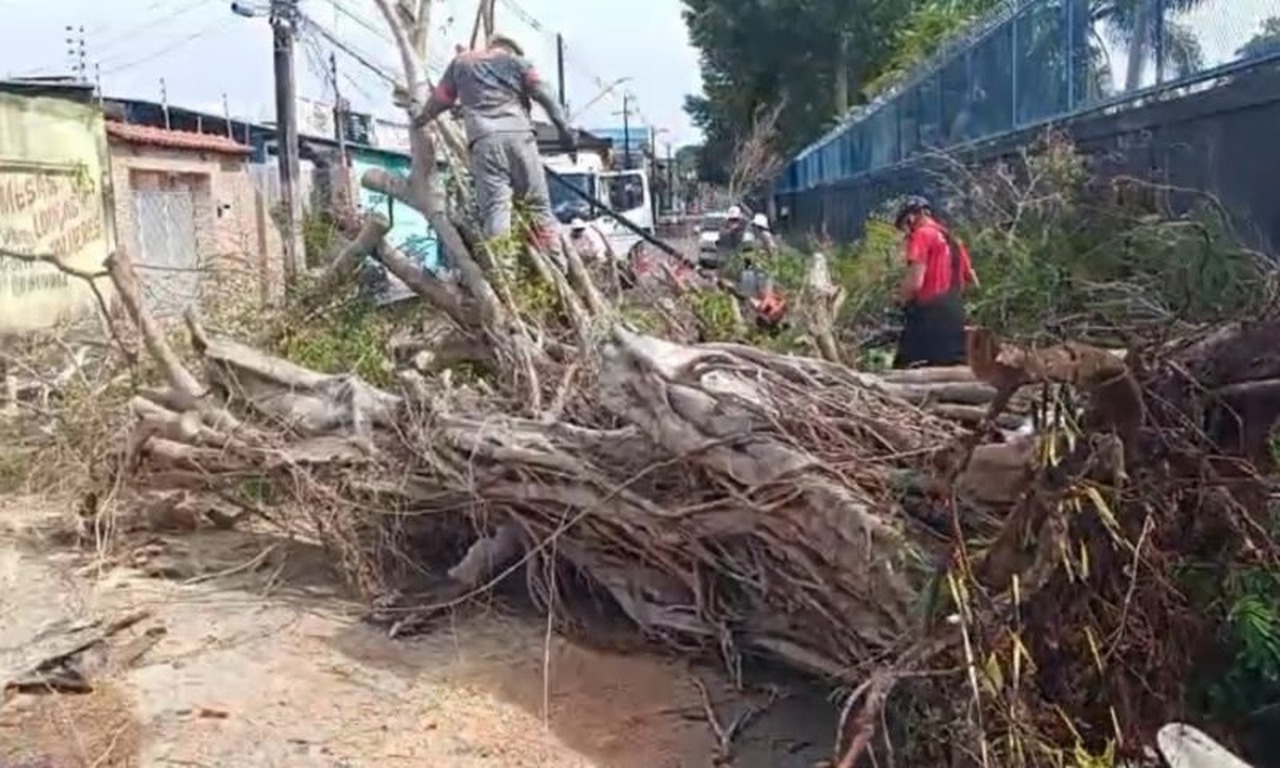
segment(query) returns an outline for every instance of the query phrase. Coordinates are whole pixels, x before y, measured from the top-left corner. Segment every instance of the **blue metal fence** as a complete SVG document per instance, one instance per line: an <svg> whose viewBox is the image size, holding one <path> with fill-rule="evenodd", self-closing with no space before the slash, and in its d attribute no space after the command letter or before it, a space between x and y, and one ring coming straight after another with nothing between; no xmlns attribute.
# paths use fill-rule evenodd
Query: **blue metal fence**
<svg viewBox="0 0 1280 768"><path fill-rule="evenodd" d="M1011 3L1007 9L976 25L962 40L954 42L883 97L851 113L838 127L800 153L784 170L774 190L779 194L793 193L860 176L904 161L922 152L950 148L992 138L1167 89L1218 76L1244 63L1280 55L1280 0L1031 0Z"/></svg>

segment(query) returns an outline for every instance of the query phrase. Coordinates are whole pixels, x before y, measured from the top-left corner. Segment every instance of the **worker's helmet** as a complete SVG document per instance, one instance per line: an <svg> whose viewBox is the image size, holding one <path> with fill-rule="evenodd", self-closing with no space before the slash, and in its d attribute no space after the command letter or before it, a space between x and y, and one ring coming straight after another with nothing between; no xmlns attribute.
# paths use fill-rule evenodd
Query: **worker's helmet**
<svg viewBox="0 0 1280 768"><path fill-rule="evenodd" d="M769 227L767 216L763 213L756 213L752 219L752 225L758 228L767 230Z"/></svg>
<svg viewBox="0 0 1280 768"><path fill-rule="evenodd" d="M743 218L743 213L741 207L734 205L729 207L726 215L729 220L739 220Z"/></svg>
<svg viewBox="0 0 1280 768"><path fill-rule="evenodd" d="M931 211L931 206L929 202L925 197L917 195L911 195L906 198L900 206L894 221L895 227L901 227L908 215L916 213L922 213Z"/></svg>
<svg viewBox="0 0 1280 768"><path fill-rule="evenodd" d="M569 227L572 232L580 232L585 230L587 225L583 219L579 218L573 218L570 222Z"/></svg>
<svg viewBox="0 0 1280 768"><path fill-rule="evenodd" d="M499 34L495 34L489 38L489 47L500 47L505 49L518 56L522 57L525 55L521 46L509 37Z"/></svg>

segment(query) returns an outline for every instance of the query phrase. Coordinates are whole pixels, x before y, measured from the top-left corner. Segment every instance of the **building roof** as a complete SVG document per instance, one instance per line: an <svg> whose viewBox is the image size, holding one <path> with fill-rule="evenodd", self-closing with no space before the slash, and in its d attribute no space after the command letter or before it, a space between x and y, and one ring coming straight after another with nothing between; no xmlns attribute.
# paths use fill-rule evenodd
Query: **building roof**
<svg viewBox="0 0 1280 768"><path fill-rule="evenodd" d="M536 140L541 153L552 153L560 151L560 140L558 130L552 125L548 123L534 122ZM577 137L579 150L601 152L611 148L612 142L608 139L604 139L587 131L580 129L574 129Z"/></svg>
<svg viewBox="0 0 1280 768"><path fill-rule="evenodd" d="M236 155L246 155L251 153L251 148L225 136L211 134L172 130L150 126L111 121L106 124L108 136L130 143L161 147L169 149L211 152Z"/></svg>
<svg viewBox="0 0 1280 768"><path fill-rule="evenodd" d="M74 78L62 76L52 76L50 77L29 77L11 78L0 80L0 91L24 96L57 98L86 104L93 100L94 86Z"/></svg>

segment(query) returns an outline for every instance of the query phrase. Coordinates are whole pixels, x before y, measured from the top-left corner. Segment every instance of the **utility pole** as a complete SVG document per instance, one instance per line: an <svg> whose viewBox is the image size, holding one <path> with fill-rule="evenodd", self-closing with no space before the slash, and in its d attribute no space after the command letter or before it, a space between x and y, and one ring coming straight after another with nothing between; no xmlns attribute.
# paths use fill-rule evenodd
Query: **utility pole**
<svg viewBox="0 0 1280 768"><path fill-rule="evenodd" d="M621 113L623 118L624 163L624 169L631 169L631 163L630 121L630 99L629 94L624 92L623 97L623 108Z"/></svg>
<svg viewBox="0 0 1280 768"><path fill-rule="evenodd" d="M229 105L228 95L224 92L222 95L222 103L224 114L226 133L228 138L234 139L231 113Z"/></svg>
<svg viewBox="0 0 1280 768"><path fill-rule="evenodd" d="M567 113L568 109L566 94L564 46L564 40L562 34L556 33L557 67L558 96L561 109Z"/></svg>
<svg viewBox="0 0 1280 768"><path fill-rule="evenodd" d="M165 78L159 78L161 105L166 129L171 129L172 127L170 111L167 98L167 88Z"/></svg>
<svg viewBox="0 0 1280 768"><path fill-rule="evenodd" d="M334 105L333 113L335 124L335 138L338 144L340 169L339 177L342 185L342 191L336 202L344 209L347 208L352 191L345 125L348 110L339 88L336 53L332 52L329 59L330 71L330 77L333 83Z"/></svg>
<svg viewBox="0 0 1280 768"><path fill-rule="evenodd" d="M671 142L667 141L667 210L668 214L675 214L676 210L676 156L672 154L671 147Z"/></svg>
<svg viewBox="0 0 1280 768"><path fill-rule="evenodd" d="M99 109L103 106L105 99L102 86L101 71L100 64L96 61L94 65L95 79L95 87Z"/></svg>
<svg viewBox="0 0 1280 768"><path fill-rule="evenodd" d="M286 286L292 286L302 268L303 252L301 237L301 203L297 187L300 174L299 144L296 111L296 88L294 66L294 39L298 14L298 0L271 0L270 19L273 31L274 53L273 59L275 84L277 150L284 224L284 270Z"/></svg>

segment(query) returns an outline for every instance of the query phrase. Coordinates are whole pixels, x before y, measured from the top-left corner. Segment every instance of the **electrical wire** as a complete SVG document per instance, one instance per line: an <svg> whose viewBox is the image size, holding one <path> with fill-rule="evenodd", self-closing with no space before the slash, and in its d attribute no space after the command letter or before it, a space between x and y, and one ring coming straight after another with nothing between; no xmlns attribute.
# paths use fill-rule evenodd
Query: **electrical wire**
<svg viewBox="0 0 1280 768"><path fill-rule="evenodd" d="M102 40L86 44L99 62L122 58L121 54L109 54L103 58L102 53L122 41L130 43L134 42L138 34L175 20L200 8L209 8L209 0L193 0L177 7L170 12L159 16L149 17L151 12L173 2L173 0L159 0L150 5L141 15L148 18L141 23L110 35ZM92 33L86 31L84 34L87 41ZM128 55L132 51L123 53Z"/></svg>
<svg viewBox="0 0 1280 768"><path fill-rule="evenodd" d="M210 25L195 32L173 41L159 49L153 51L138 58L119 65L101 70L100 75L104 77L124 71L153 61L175 50L184 45L232 23L235 19L223 18Z"/></svg>
<svg viewBox="0 0 1280 768"><path fill-rule="evenodd" d="M329 0L337 13L354 22L377 37L383 42L391 46L396 45L389 32L383 25L375 23L351 10L339 0ZM429 53L428 68L434 68L438 71L442 71L446 65L439 56Z"/></svg>
<svg viewBox="0 0 1280 768"><path fill-rule="evenodd" d="M84 30L83 34L87 36L91 36L110 29L114 20L108 20L95 23ZM145 17L173 1L171 0L154 0L149 4L140 10L137 15Z"/></svg>
<svg viewBox="0 0 1280 768"><path fill-rule="evenodd" d="M371 58L361 53L310 17L304 14L299 14L299 19L307 31L322 38L336 49L363 66L370 72L386 82L394 85L398 83L398 78L390 73L395 72L391 67L374 62Z"/></svg>
<svg viewBox="0 0 1280 768"><path fill-rule="evenodd" d="M344 71L340 71L339 75L343 79L350 85L361 95L370 102L375 102L382 98L386 96L379 97L374 95L350 74Z"/></svg>
<svg viewBox="0 0 1280 768"><path fill-rule="evenodd" d="M575 54L571 56L570 49L556 33L550 30L535 16L514 0L499 0L504 7L510 11L519 19L535 31L542 34L555 43L563 46L565 60L575 69L592 81L604 95L611 96L617 81L609 82L586 66L585 62L580 61ZM640 120L640 125L650 124L642 111L636 105L637 99L633 92L625 91L629 105L623 105Z"/></svg>

